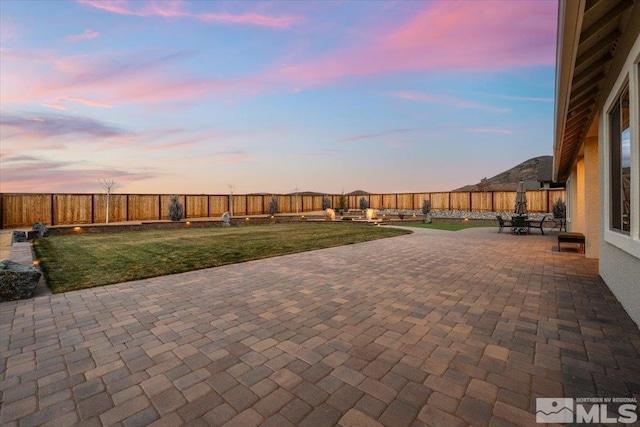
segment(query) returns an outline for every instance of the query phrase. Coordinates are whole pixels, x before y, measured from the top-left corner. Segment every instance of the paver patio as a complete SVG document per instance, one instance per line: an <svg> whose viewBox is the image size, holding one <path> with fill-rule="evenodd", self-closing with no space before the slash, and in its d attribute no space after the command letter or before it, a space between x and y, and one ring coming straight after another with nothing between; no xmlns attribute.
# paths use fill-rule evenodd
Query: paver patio
<svg viewBox="0 0 640 427"><path fill-rule="evenodd" d="M597 262L574 252L557 252L555 236L497 234L495 228L478 228L455 232L420 230L412 235L104 287L0 304L1 425L10 426L61 425L149 425L306 426L535 425L536 397L640 397L640 332L597 274Z"/></svg>

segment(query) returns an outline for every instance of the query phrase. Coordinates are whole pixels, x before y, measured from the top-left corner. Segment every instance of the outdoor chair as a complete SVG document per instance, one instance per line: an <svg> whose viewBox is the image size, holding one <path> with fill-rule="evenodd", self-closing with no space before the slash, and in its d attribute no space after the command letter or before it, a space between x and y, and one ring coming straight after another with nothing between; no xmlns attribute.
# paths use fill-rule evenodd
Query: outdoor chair
<svg viewBox="0 0 640 427"><path fill-rule="evenodd" d="M503 228L507 227L508 228L512 227L512 222L509 220L505 220L499 215L496 216L499 224L499 228L498 233L502 232Z"/></svg>
<svg viewBox="0 0 640 427"><path fill-rule="evenodd" d="M529 228L537 228L541 230L542 235L544 235L543 224L546 219L548 216L549 215L545 215L541 220L530 220L528 224L529 224Z"/></svg>

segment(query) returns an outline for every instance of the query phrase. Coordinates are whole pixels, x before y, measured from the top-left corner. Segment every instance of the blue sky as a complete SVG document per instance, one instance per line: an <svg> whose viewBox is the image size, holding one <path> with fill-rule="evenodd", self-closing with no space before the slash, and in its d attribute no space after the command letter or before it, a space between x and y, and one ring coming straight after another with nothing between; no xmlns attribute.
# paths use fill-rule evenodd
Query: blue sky
<svg viewBox="0 0 640 427"><path fill-rule="evenodd" d="M288 193L295 189L333 193L361 189L373 192L445 191L495 175L532 157L552 153L554 79L557 1L379 1L307 2L55 1L0 1L0 192L99 192L99 179L109 178L117 181L119 193L226 193L232 183L237 193L261 192Z"/></svg>

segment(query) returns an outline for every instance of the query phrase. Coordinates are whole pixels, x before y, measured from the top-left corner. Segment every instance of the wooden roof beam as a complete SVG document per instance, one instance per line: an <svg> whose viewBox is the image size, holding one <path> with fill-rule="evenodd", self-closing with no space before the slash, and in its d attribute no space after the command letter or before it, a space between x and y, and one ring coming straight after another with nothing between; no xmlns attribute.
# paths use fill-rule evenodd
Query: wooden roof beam
<svg viewBox="0 0 640 427"><path fill-rule="evenodd" d="M584 11L585 14L589 12L600 0L587 0Z"/></svg>
<svg viewBox="0 0 640 427"><path fill-rule="evenodd" d="M579 44L582 44L587 42L593 37L599 33L609 24L627 9L633 5L633 0L621 0L618 4L611 9L589 27L581 32Z"/></svg>
<svg viewBox="0 0 640 427"><path fill-rule="evenodd" d="M572 85L574 85L578 82L586 77L590 77L594 73L602 70L606 63L610 61L613 57L609 52L597 60L592 64L584 63L579 67L576 67L574 77L571 81Z"/></svg>
<svg viewBox="0 0 640 427"><path fill-rule="evenodd" d="M600 73L595 76L588 81L581 85L574 88L571 93L572 97L576 98L588 91L592 89L598 85L604 76L604 73Z"/></svg>
<svg viewBox="0 0 640 427"><path fill-rule="evenodd" d="M594 101L598 94L597 88L593 89L577 98L572 98L569 105L569 111L571 111L577 107L585 103L589 102Z"/></svg>
<svg viewBox="0 0 640 427"><path fill-rule="evenodd" d="M621 32L616 29L603 38L600 42L596 43L593 47L590 48L576 59L575 64L575 69L586 63L591 59L597 56L602 56L609 51L613 43L621 36Z"/></svg>
<svg viewBox="0 0 640 427"><path fill-rule="evenodd" d="M578 121L575 122L570 125L567 125L565 133L569 133L575 130L583 127L586 126L588 116L586 115L580 117Z"/></svg>

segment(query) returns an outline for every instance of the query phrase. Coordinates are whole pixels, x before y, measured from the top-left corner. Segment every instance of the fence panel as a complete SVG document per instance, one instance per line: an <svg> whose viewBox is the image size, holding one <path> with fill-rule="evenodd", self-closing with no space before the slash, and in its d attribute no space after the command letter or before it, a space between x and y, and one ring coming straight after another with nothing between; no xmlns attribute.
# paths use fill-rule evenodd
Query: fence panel
<svg viewBox="0 0 640 427"><path fill-rule="evenodd" d="M383 194L382 197L382 203L385 209L397 209L397 199L396 194Z"/></svg>
<svg viewBox="0 0 640 427"><path fill-rule="evenodd" d="M186 213L185 218L204 218L208 217L208 196L204 195L186 195L185 210Z"/></svg>
<svg viewBox="0 0 640 427"><path fill-rule="evenodd" d="M383 198L381 194L370 194L369 197L369 207L372 209L379 209L382 205L382 200Z"/></svg>
<svg viewBox="0 0 640 427"><path fill-rule="evenodd" d="M527 208L529 212L547 212L547 194L545 191L536 191L526 191L527 203Z"/></svg>
<svg viewBox="0 0 640 427"><path fill-rule="evenodd" d="M474 211L493 211L492 203L493 204L493 192L471 192L471 209Z"/></svg>
<svg viewBox="0 0 640 427"><path fill-rule="evenodd" d="M3 200L2 206L3 212L3 228L31 227L35 222L40 222L46 225L51 225L52 221L51 213L52 215L51 195L47 194L2 194Z"/></svg>
<svg viewBox="0 0 640 427"><path fill-rule="evenodd" d="M307 195L302 195L304 196L299 196L300 202L300 212L306 212L310 211L313 205L313 196Z"/></svg>
<svg viewBox="0 0 640 427"><path fill-rule="evenodd" d="M241 216L246 215L247 209L247 197L243 195L234 195L233 198L233 215L236 216Z"/></svg>
<svg viewBox="0 0 640 427"><path fill-rule="evenodd" d="M289 195L279 195L277 196L278 200L278 212L281 213L291 213L292 203L292 197Z"/></svg>
<svg viewBox="0 0 640 427"><path fill-rule="evenodd" d="M53 209L54 219L53 223L56 225L73 224L88 224L92 223L92 195L86 194L53 194Z"/></svg>
<svg viewBox="0 0 640 427"><path fill-rule="evenodd" d="M112 194L109 199L109 222L122 222L127 220L127 196L122 194ZM93 208L94 216L94 223L106 223L106 216L107 198L106 194L94 194L94 204Z"/></svg>
<svg viewBox="0 0 640 427"><path fill-rule="evenodd" d="M494 211L499 212L514 212L515 208L516 192L507 192L502 191L498 192L494 192L494 201L493 205Z"/></svg>
<svg viewBox="0 0 640 427"><path fill-rule="evenodd" d="M428 193L413 193L412 195L413 199L413 203L416 210L421 210L423 205L423 201L426 200L430 200L430 194Z"/></svg>
<svg viewBox="0 0 640 427"><path fill-rule="evenodd" d="M311 211L322 211L323 200L324 196L320 195L313 195L312 198Z"/></svg>
<svg viewBox="0 0 640 427"><path fill-rule="evenodd" d="M209 197L209 217L222 217L223 213L229 211L229 196L225 195L213 195Z"/></svg>
<svg viewBox="0 0 640 427"><path fill-rule="evenodd" d="M449 197L450 197L450 210L455 210L470 211L470 192L451 192Z"/></svg>
<svg viewBox="0 0 640 427"><path fill-rule="evenodd" d="M264 213L263 207L267 210L270 197L265 201L262 195L249 195L245 197L247 201L246 204L246 215L260 215ZM263 205L266 202L264 206Z"/></svg>
<svg viewBox="0 0 640 427"><path fill-rule="evenodd" d="M160 217L159 195L141 195L136 194L128 196L128 201L127 205L128 213L128 219L131 221L158 220Z"/></svg>
<svg viewBox="0 0 640 427"><path fill-rule="evenodd" d="M359 201L362 196L356 195L348 195L347 198L347 208L350 209L359 209Z"/></svg>
<svg viewBox="0 0 640 427"><path fill-rule="evenodd" d="M414 210L413 195L412 193L404 193L402 194L398 194L396 200L397 198L397 209L406 210Z"/></svg>
<svg viewBox="0 0 640 427"><path fill-rule="evenodd" d="M431 193L430 196L431 197L432 209L437 210L445 210L449 209L449 192L445 193L439 192L441 193Z"/></svg>

